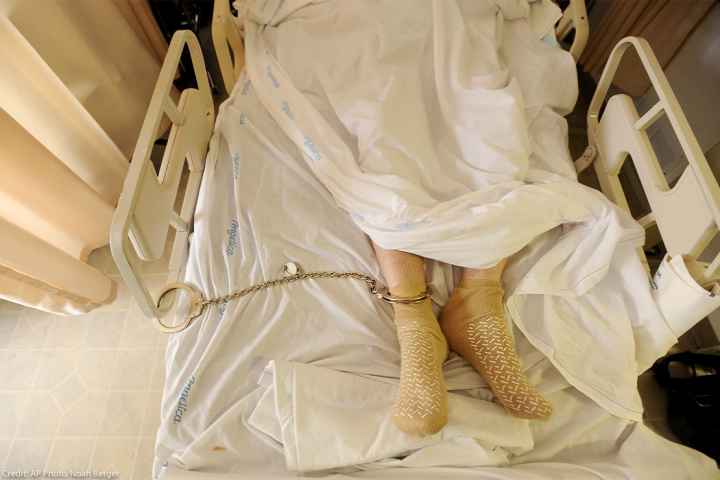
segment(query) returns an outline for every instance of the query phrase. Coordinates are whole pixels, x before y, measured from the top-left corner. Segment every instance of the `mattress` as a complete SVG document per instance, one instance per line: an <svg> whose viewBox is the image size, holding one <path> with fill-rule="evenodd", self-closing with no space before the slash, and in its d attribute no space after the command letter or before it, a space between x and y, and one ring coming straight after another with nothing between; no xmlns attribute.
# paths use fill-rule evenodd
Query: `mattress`
<svg viewBox="0 0 720 480"><path fill-rule="evenodd" d="M517 348L528 377L553 404L555 413L548 422L519 421L499 412L483 379L454 353L443 366L452 400L448 433L419 442L389 432L386 412L396 389L400 357L390 307L371 296L363 283L348 279L318 279L277 287L237 300L209 307L189 329L170 338L166 355L166 377L156 449L155 472L169 478L212 478L213 473L238 478L283 478L295 475L288 468L339 477L488 478L713 478L714 463L696 452L663 439L635 420L616 415L577 385L583 383L561 368L516 326L512 327ZM220 110L198 200L186 279L210 298L281 276L285 263L294 262L307 271L355 271L382 279L368 238L311 170L303 153L270 116L247 77L242 77ZM649 294L644 272L629 248L616 253L599 288L611 294L621 288ZM550 230L512 258L506 278L513 283L567 234L566 226ZM266 399L286 412L278 429L287 429L299 455L292 458L271 432L257 432ZM436 310L443 304L452 289L457 272L442 262L429 262L428 272ZM541 293L512 313L529 321L534 308L543 309ZM573 170L566 154L543 159L554 162L553 170L566 173ZM550 139L563 138L565 125L555 119L544 126ZM563 144L541 146L554 152L567 150ZM635 371L606 373L606 377L635 375ZM599 349L609 337L595 337ZM632 298L607 296L632 303ZM628 338L634 338L628 321ZM390 443L400 449L384 449Z"/></svg>

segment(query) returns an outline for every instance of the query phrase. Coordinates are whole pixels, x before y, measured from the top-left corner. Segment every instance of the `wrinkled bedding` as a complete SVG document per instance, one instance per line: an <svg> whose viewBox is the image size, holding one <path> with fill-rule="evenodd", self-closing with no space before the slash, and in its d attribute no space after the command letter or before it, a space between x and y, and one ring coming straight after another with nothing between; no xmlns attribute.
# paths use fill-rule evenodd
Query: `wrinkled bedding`
<svg viewBox="0 0 720 480"><path fill-rule="evenodd" d="M548 2L313 2L269 0L246 5L247 71L221 109L200 192L186 278L211 297L279 276L284 263L294 261L307 270L357 271L381 278L367 234L386 247L412 251L430 258L428 270L436 310L444 305L458 272L449 265L485 266L512 255L505 277L507 310L522 363L531 382L553 403L555 414L547 423L510 418L499 409L481 376L454 354L443 365L450 395L450 423L441 433L424 439L410 438L393 429L388 417L399 375L399 351L390 308L369 295L363 283L346 280L317 280L285 286L207 309L199 321L169 341L161 423L156 448L156 470L169 478L187 478L187 471L226 473L236 478L286 478L294 471L350 477L475 478L502 479L561 478L704 479L717 475L713 461L696 452L663 439L645 427L635 378L674 343L684 328L667 321L654 302L647 275L633 250L644 241L641 228L598 193L578 184L567 152L567 128L562 115L573 107L577 90L572 58L542 41L558 13Z"/></svg>

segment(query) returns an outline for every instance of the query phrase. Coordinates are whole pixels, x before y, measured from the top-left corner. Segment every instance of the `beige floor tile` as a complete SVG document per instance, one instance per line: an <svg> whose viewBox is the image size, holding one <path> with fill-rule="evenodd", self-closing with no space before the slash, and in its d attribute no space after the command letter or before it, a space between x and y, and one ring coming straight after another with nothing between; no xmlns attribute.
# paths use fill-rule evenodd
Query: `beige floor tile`
<svg viewBox="0 0 720 480"><path fill-rule="evenodd" d="M155 439L154 437L142 437L136 454L133 477L133 480L148 480L152 478L152 471L154 455Z"/></svg>
<svg viewBox="0 0 720 480"><path fill-rule="evenodd" d="M83 345L87 334L88 322L92 315L91 314L76 316L57 316L50 327L45 342L45 347L56 348L76 348Z"/></svg>
<svg viewBox="0 0 720 480"><path fill-rule="evenodd" d="M7 460L12 442L11 439L4 438L0 438L0 471L5 471L6 460Z"/></svg>
<svg viewBox="0 0 720 480"><path fill-rule="evenodd" d="M7 348L12 340L12 336L20 317L20 313L17 311L0 312L0 348Z"/></svg>
<svg viewBox="0 0 720 480"><path fill-rule="evenodd" d="M95 438L76 438L56 437L53 441L46 467L46 471L67 472L83 472L89 470L90 461L95 444Z"/></svg>
<svg viewBox="0 0 720 480"><path fill-rule="evenodd" d="M110 387L111 390L147 390L150 380L155 360L155 349L135 349L133 350L118 350L115 365L115 371L113 380Z"/></svg>
<svg viewBox="0 0 720 480"><path fill-rule="evenodd" d="M16 436L22 437L43 438L50 438L54 436L57 430L61 416L61 412L55 401L48 392L29 392L26 400L24 403L22 418L17 428Z"/></svg>
<svg viewBox="0 0 720 480"><path fill-rule="evenodd" d="M79 377L88 389L107 390L112 382L115 371L115 367L117 356L117 350L99 349L87 349L79 353L76 369Z"/></svg>
<svg viewBox="0 0 720 480"><path fill-rule="evenodd" d="M100 391L91 391L81 398L63 415L58 433L60 436L92 436L97 435L100 431L101 423L104 419L108 397L108 393Z"/></svg>
<svg viewBox="0 0 720 480"><path fill-rule="evenodd" d="M85 345L89 348L117 348L124 328L126 312L122 311L114 311L112 312L97 312L93 314L88 318L87 327L87 333L85 341Z"/></svg>
<svg viewBox="0 0 720 480"><path fill-rule="evenodd" d="M123 392L119 391L109 393L106 413L99 433L104 436L136 436L140 434L147 392Z"/></svg>
<svg viewBox="0 0 720 480"><path fill-rule="evenodd" d="M58 385L51 391L51 395L63 413L70 411L76 403L85 398L87 394L87 390L84 384L80 379L77 373L73 372L66 380Z"/></svg>
<svg viewBox="0 0 720 480"><path fill-rule="evenodd" d="M166 365L165 362L165 347L160 349L156 350L154 354L155 358L152 375L150 381L150 390L160 390L164 388L165 372Z"/></svg>
<svg viewBox="0 0 720 480"><path fill-rule="evenodd" d="M162 395L163 391L150 391L147 396L146 399L143 423L141 434L148 436L155 436L160 426L160 415Z"/></svg>
<svg viewBox="0 0 720 480"><path fill-rule="evenodd" d="M96 471L115 472L119 474L118 478L122 480L131 479L135 461L135 457L139 440L134 438L98 438L93 457L91 461L91 468Z"/></svg>
<svg viewBox="0 0 720 480"><path fill-rule="evenodd" d="M0 387L0 391L7 390L28 389L32 388L38 370L40 357L34 352L25 350L0 350L0 378L4 379Z"/></svg>
<svg viewBox="0 0 720 480"><path fill-rule="evenodd" d="M57 350L53 349L34 352L39 358L38 371L35 378L34 385L34 389L53 389L66 380L75 373L76 369L78 354L75 350Z"/></svg>
<svg viewBox="0 0 720 480"><path fill-rule="evenodd" d="M27 394L26 392L9 392L7 393L0 393L0 438L9 439L14 438L17 427L21 421Z"/></svg>
<svg viewBox="0 0 720 480"><path fill-rule="evenodd" d="M158 340L156 346L163 349L163 350L166 348L171 335L167 334L163 334L158 337L157 336Z"/></svg>
<svg viewBox="0 0 720 480"><path fill-rule="evenodd" d="M4 468L5 458L10 459L7 468L13 470L42 469L58 471L82 471L90 469L120 472L120 478L150 479L155 435L158 427L164 372L164 348L166 336L159 334L135 306L130 313L130 298L124 285L120 285L117 300L110 305L85 315L74 317L57 316L20 307L0 305L0 377L4 380L0 387L0 470ZM164 285L165 274L150 274L147 283L153 292ZM105 251L101 268L113 272L110 258ZM162 272L162 267L152 266L148 271Z"/></svg>
<svg viewBox="0 0 720 480"><path fill-rule="evenodd" d="M164 335L155 328L153 324L153 320L148 318L141 312L139 307L133 302L128 311L125 324L125 328L121 337L119 345L121 347L135 348L140 347L153 347L157 345L161 339L157 338Z"/></svg>
<svg viewBox="0 0 720 480"><path fill-rule="evenodd" d="M11 447L6 466L6 471L29 470L43 470L47 460L52 441L51 439L45 438L30 439L26 438L16 438L13 442Z"/></svg>
<svg viewBox="0 0 720 480"><path fill-rule="evenodd" d="M9 346L12 348L25 349L39 348L43 346L49 330L54 321L55 316L47 313L31 309L25 309L22 312L13 332Z"/></svg>

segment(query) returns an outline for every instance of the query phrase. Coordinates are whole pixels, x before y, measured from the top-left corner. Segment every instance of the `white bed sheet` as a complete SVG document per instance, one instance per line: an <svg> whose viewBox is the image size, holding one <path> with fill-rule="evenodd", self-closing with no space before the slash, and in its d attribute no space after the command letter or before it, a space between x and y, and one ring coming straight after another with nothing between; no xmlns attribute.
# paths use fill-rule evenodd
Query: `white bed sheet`
<svg viewBox="0 0 720 480"><path fill-rule="evenodd" d="M396 382L399 371L399 351L389 307L369 296L363 284L354 281L320 280L275 289L210 310L186 332L170 337L167 354L166 379L156 453L156 469L168 478L185 478L186 470L233 473L232 478L290 478L283 455L251 432L243 422L257 403L259 381L269 361L279 359ZM215 138L219 145L218 156L208 159L199 201L187 278L211 297L279 275L284 262L296 261L307 270L354 270L381 277L368 240L311 174L298 151L279 130L250 91L240 84L230 100L221 107ZM390 468L390 463L341 474L355 477L390 478L398 476L460 478L516 479L557 477L576 478L713 478L713 462L696 452L662 439L639 423L613 417L574 387L515 329L518 349L529 376L556 406L550 423L530 423L534 448L510 459L513 468ZM473 396L481 403L492 397L481 377L453 354L444 366L449 388L453 393ZM452 273L435 263L432 286L442 297L452 287ZM519 269L524 261L522 255L513 262ZM508 429L518 421L507 416Z"/></svg>
<svg viewBox="0 0 720 480"><path fill-rule="evenodd" d="M155 464L169 478L189 478L185 470L234 473L234 478L286 478L288 466L302 465L304 470L317 470L329 456L320 454L317 461L301 455L293 464L272 441L263 441L247 424L268 388L262 377L270 361L282 361L286 372L298 364L306 377L304 393L290 387L284 397L289 414L283 419L305 451L319 452L333 440L329 410L306 394L336 385L334 372L357 375L383 384L384 402L390 402L399 371L399 351L389 307L369 296L363 284L349 280L317 280L274 289L220 306L213 306L186 332L173 336L168 344L166 378ZM247 79L240 79L231 98L220 109L214 139L217 155L208 159L197 208L187 279L211 297L279 276L283 263L297 261L306 270L355 270L381 278L367 238L313 174L298 148L269 116ZM466 445L487 453L482 467L451 468L447 465L468 465L473 453L457 446L444 450L449 438L437 437L405 458L381 460L377 452L364 455L355 447L326 450L363 459L366 465L335 470L336 476L376 477L524 479L539 478L715 478L714 464L701 454L663 440L636 421L611 415L605 398L604 408L573 386L583 382L557 369L548 359L554 352L539 352L516 327L516 344L528 376L551 401L556 411L549 423L527 422L500 415L496 427L479 443L468 433ZM595 288L602 298L629 303L640 318L651 294L644 273L629 245L618 249ZM453 354L444 366L448 388L464 402L492 409L491 394L480 376ZM506 278L510 292L567 231L560 226L543 235L513 258ZM652 344L669 333L642 330L654 327L628 317L624 333L631 352L645 363L664 346ZM514 320L529 322L538 310L550 317L573 303L537 293L510 307ZM429 274L436 300L442 304L453 286L453 271L446 265L432 262ZM375 422L378 429L386 419L349 414L343 431L338 423L336 442L357 434L359 425ZM602 323L613 305L586 305L582 319ZM362 389L347 401L350 413L365 402L372 389ZM449 431L464 426L462 405L452 410ZM545 332L550 340L568 336L570 326ZM606 378L633 376L633 372L602 372ZM303 427L302 421L316 414L319 424ZM619 285L642 300L617 294ZM594 344L578 345L575 358ZM591 338L600 348L608 337ZM554 165L561 170L571 169L568 163ZM578 339L570 338L563 345L571 345ZM508 435L503 439L503 418ZM532 446L523 440L524 429Z"/></svg>

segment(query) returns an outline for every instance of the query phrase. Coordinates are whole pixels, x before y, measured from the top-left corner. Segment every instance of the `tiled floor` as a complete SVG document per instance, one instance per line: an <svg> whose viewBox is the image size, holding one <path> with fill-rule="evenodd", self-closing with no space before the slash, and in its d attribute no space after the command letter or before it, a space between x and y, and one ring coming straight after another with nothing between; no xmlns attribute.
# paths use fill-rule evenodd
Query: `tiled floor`
<svg viewBox="0 0 720 480"><path fill-rule="evenodd" d="M56 316L0 302L0 462L0 472L26 470L65 471L116 471L119 479L146 480L150 478L155 435L159 422L159 411L164 372L163 356L166 337L156 331L130 298L121 282L115 302L86 315L75 317ZM119 280L106 250L92 256L91 262ZM147 273L147 280L158 288L165 283L161 265Z"/></svg>

